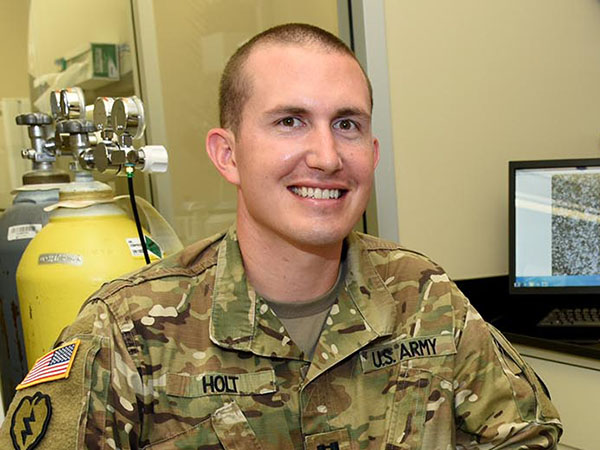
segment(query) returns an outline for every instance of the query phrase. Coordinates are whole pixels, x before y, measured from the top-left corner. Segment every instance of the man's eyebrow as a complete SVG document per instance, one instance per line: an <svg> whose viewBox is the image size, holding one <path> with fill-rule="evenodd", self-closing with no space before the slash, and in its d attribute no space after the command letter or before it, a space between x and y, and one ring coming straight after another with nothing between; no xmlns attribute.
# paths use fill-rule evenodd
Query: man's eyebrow
<svg viewBox="0 0 600 450"><path fill-rule="evenodd" d="M342 108L336 111L336 117L348 117L346 116L355 117L360 117L366 119L371 119L371 114L365 110L361 108L349 107L345 107L347 108Z"/></svg>
<svg viewBox="0 0 600 450"><path fill-rule="evenodd" d="M282 106L277 106L265 112L266 116L298 115L306 115L310 114L310 110L304 107L289 105L280 105ZM368 120L371 118L371 114L367 111L358 107L344 107L335 111L335 117L359 117Z"/></svg>
<svg viewBox="0 0 600 450"><path fill-rule="evenodd" d="M307 108L289 105L280 105L282 106L277 106L265 112L265 114L269 116L292 115L305 115L309 113Z"/></svg>

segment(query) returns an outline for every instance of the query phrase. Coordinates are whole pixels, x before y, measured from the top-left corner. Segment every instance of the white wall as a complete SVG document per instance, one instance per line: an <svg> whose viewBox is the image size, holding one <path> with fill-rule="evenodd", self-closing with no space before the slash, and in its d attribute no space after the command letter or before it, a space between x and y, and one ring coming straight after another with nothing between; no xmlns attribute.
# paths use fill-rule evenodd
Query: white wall
<svg viewBox="0 0 600 450"><path fill-rule="evenodd" d="M400 240L404 245L423 251L444 266L454 278L470 278L506 274L508 247L507 185L509 160L600 157L600 3L596 0L455 0L451 2L431 0L385 0L385 15L389 70Z"/></svg>
<svg viewBox="0 0 600 450"><path fill-rule="evenodd" d="M128 44L133 47L132 21L129 1L122 0L51 0L30 0L29 33L29 72L35 77L49 73L59 72L60 67L55 64L55 59L61 58L77 52L78 49L85 49L91 42L100 43Z"/></svg>
<svg viewBox="0 0 600 450"><path fill-rule="evenodd" d="M21 0L0 0L0 56L2 63L2 70L0 70L0 211L10 206L13 197L10 193L14 188L21 185L21 175L31 168L31 164L20 157L20 151L23 143L28 143L26 130L17 126L15 122L15 115L28 110L29 106L29 82L27 72L28 2Z"/></svg>

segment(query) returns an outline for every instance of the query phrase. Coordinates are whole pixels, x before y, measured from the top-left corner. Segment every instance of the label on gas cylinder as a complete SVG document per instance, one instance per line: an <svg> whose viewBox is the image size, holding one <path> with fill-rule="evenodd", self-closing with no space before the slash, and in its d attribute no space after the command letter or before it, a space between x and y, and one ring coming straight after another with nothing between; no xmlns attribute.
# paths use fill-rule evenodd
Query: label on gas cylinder
<svg viewBox="0 0 600 450"><path fill-rule="evenodd" d="M49 264L63 264L77 266L83 266L83 258L81 255L62 253L47 253L45 254L40 254L38 258L38 265Z"/></svg>
<svg viewBox="0 0 600 450"><path fill-rule="evenodd" d="M7 240L10 241L26 239L33 239L42 228L42 224L21 224L19 225L15 225L8 227Z"/></svg>
<svg viewBox="0 0 600 450"><path fill-rule="evenodd" d="M137 257L143 257L143 250L139 238L126 238L126 241L129 248L132 256ZM144 235L145 240L147 249L149 253L155 256L160 259L163 257L163 252L159 245L152 239L148 236Z"/></svg>

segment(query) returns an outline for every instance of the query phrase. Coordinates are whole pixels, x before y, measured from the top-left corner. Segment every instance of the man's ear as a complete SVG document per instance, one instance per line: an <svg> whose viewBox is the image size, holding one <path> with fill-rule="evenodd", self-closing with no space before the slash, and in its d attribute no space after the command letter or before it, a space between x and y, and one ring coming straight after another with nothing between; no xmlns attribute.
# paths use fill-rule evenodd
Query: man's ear
<svg viewBox="0 0 600 450"><path fill-rule="evenodd" d="M215 128L208 131L206 139L206 150L209 157L222 176L230 183L235 185L239 185L239 175L235 155L235 138L233 134L230 130L222 128Z"/></svg>
<svg viewBox="0 0 600 450"><path fill-rule="evenodd" d="M374 170L377 166L379 161L380 155L379 146L379 142L377 138L375 138L373 139L374 163Z"/></svg>

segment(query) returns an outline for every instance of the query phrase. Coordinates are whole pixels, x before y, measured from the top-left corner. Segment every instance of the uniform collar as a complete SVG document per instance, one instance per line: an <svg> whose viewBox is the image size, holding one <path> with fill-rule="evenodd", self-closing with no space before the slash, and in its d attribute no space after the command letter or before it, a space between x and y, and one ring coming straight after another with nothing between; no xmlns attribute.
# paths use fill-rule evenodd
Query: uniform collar
<svg viewBox="0 0 600 450"><path fill-rule="evenodd" d="M304 356L301 351L290 339L279 320L248 282L246 276L238 243L236 229L232 226L219 246L215 279L210 329L211 340L221 347L254 353L261 356L300 359ZM328 318L315 352L308 377L314 376L377 338L391 334L396 322L396 310L393 299L369 258L368 251L358 235L352 232L347 239L347 271L342 290Z"/></svg>

